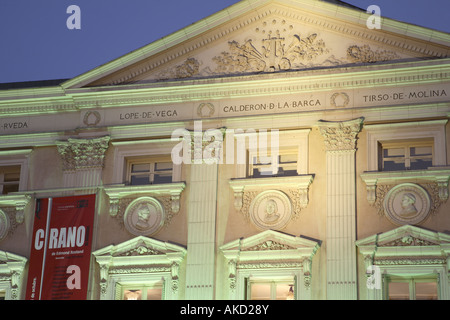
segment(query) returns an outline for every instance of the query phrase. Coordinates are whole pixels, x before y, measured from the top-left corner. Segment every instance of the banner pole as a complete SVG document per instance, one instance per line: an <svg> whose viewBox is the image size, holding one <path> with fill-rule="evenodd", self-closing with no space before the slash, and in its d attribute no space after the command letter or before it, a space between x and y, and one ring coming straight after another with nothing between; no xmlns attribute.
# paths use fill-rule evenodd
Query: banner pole
<svg viewBox="0 0 450 320"><path fill-rule="evenodd" d="M42 289L44 277L45 266L47 250L48 242L48 238L50 223L51 218L52 198L48 198L47 218L46 225L45 237L43 258L41 275L39 293L39 300L41 300Z"/></svg>

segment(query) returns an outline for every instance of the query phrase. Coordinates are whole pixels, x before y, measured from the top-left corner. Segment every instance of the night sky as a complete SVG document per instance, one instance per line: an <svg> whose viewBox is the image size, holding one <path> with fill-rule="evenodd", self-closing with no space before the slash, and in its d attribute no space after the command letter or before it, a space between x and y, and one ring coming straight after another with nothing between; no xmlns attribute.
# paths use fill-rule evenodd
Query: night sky
<svg viewBox="0 0 450 320"><path fill-rule="evenodd" d="M237 0L64 0L0 0L0 83L72 78L139 48L238 2ZM381 15L390 18L450 33L450 0L347 0L347 2L364 9L371 5L378 5L381 9ZM81 10L81 30L69 30L65 24L71 14L65 12L70 5L77 5Z"/></svg>

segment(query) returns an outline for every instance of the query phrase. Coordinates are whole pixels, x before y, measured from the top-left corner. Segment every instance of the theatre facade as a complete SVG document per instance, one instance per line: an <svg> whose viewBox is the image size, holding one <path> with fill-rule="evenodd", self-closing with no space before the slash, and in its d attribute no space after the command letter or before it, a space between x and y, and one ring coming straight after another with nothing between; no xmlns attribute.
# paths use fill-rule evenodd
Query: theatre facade
<svg viewBox="0 0 450 320"><path fill-rule="evenodd" d="M1 85L0 96L0 298L9 300L66 299L175 299L179 300L266 299L330 300L337 299L450 299L450 207L449 196L450 34L381 17L381 30L367 27L372 14L339 1L297 0L242 0L234 5L155 42L67 81Z"/></svg>

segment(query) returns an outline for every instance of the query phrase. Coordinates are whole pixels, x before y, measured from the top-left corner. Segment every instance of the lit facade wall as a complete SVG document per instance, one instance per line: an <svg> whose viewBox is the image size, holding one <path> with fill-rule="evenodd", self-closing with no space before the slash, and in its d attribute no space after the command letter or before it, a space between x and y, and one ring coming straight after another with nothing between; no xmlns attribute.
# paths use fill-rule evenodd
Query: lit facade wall
<svg viewBox="0 0 450 320"><path fill-rule="evenodd" d="M260 1L256 8L245 1L208 18L207 26L196 24L127 56L125 65L121 59L56 86L0 91L0 183L0 294L7 299L25 299L37 199L94 194L97 201L87 299L247 299L251 298L328 299L449 298L448 255L450 250L448 184L450 85L449 35L411 26L408 36L401 32L406 24L388 20L383 31L368 30L362 13L346 7L336 18L334 4L305 1L288 8L284 3Z"/></svg>

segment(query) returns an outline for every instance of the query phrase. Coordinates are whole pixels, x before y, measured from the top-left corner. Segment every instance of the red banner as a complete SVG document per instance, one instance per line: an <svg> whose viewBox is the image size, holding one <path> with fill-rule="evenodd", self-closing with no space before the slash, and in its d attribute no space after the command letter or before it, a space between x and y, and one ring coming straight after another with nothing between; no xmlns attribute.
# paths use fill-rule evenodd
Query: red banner
<svg viewBox="0 0 450 320"><path fill-rule="evenodd" d="M92 234L95 211L95 195L78 196L44 199L37 199L36 206L28 278L26 300L83 300L87 298L87 294L89 275L89 270L92 242Z"/></svg>

